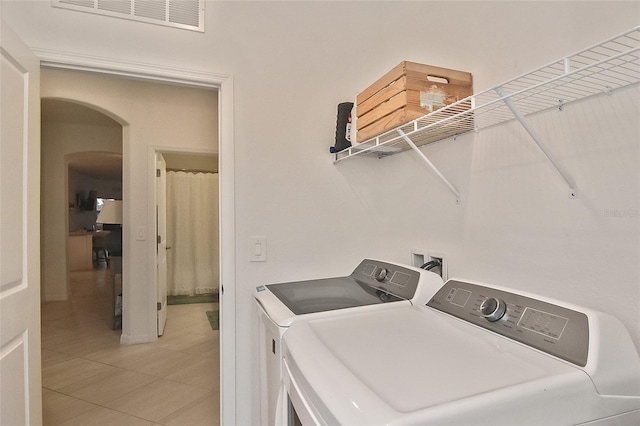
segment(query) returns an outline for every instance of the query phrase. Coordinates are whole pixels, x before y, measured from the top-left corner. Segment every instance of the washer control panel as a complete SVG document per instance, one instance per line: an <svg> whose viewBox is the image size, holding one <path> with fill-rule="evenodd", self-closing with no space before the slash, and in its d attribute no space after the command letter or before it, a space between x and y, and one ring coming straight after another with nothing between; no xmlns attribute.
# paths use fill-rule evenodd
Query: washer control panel
<svg viewBox="0 0 640 426"><path fill-rule="evenodd" d="M369 286L407 300L413 298L416 292L420 278L420 272L415 270L403 267L399 265L370 259L365 259L356 268L351 275L352 278Z"/></svg>
<svg viewBox="0 0 640 426"><path fill-rule="evenodd" d="M507 291L472 283L454 280L449 280L434 296L427 304L427 306L469 322L583 367L587 364L589 338L589 327L587 315L558 305Z"/></svg>

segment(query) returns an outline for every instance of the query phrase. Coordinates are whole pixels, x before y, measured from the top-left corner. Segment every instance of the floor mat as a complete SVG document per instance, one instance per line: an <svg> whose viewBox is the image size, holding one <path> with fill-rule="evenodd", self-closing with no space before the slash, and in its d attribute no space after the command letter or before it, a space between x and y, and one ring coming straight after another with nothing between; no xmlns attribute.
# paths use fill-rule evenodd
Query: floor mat
<svg viewBox="0 0 640 426"><path fill-rule="evenodd" d="M219 296L217 292L213 294L206 294L191 296L167 296L167 304L170 305L186 304L197 303L211 303L219 301Z"/></svg>
<svg viewBox="0 0 640 426"><path fill-rule="evenodd" d="M218 330L219 328L219 313L218 309L213 311L207 311L206 314L212 329L213 330Z"/></svg>

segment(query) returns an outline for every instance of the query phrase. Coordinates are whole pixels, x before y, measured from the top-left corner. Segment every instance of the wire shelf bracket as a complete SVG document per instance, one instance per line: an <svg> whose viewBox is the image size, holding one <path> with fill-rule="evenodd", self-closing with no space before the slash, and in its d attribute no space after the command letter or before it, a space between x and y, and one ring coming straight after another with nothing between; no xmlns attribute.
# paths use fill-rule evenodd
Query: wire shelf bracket
<svg viewBox="0 0 640 426"><path fill-rule="evenodd" d="M460 199L461 197L459 192L446 178L426 156L415 144L401 129L396 130L405 141L432 170L446 185L456 196L456 204L460 204Z"/></svg>
<svg viewBox="0 0 640 426"><path fill-rule="evenodd" d="M532 139L541 150L547 159L552 165L558 173L565 181L569 188L569 198L574 199L577 197L577 193L576 186L573 180L560 164L556 163L549 149L547 148L542 139L529 124L527 120L501 86L494 89L503 99L503 101ZM559 109L562 110L564 106L564 102L561 99Z"/></svg>

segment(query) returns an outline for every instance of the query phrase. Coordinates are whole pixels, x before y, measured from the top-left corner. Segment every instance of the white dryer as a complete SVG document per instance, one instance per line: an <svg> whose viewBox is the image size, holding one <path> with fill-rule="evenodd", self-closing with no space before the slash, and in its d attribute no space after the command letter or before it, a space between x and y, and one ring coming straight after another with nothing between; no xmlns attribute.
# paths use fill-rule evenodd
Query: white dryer
<svg viewBox="0 0 640 426"><path fill-rule="evenodd" d="M282 380L282 362L281 339L286 330L294 323L300 320L342 316L356 312L386 310L394 306L412 306L426 303L444 284L440 276L424 269L371 259L364 259L350 275L337 277L263 285L257 287L254 294L257 303L260 320L260 339L259 344L261 419L263 425L282 424L285 418L286 402L284 395Z"/></svg>
<svg viewBox="0 0 640 426"><path fill-rule="evenodd" d="M319 425L572 425L640 425L640 359L628 333L622 324L610 315L543 297L489 285L450 279L425 306L402 306L382 312L365 312L339 318L314 319L293 324L283 338L283 378L287 392L288 424Z"/></svg>

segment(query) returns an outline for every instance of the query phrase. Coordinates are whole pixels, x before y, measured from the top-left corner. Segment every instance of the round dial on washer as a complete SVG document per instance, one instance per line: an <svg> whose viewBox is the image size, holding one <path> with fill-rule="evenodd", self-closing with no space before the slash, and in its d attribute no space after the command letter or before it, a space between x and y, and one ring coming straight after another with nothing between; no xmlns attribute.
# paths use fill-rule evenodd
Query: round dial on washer
<svg viewBox="0 0 640 426"><path fill-rule="evenodd" d="M380 268L375 272L374 277L377 281L382 281L386 278L388 274L388 270L385 268Z"/></svg>
<svg viewBox="0 0 640 426"><path fill-rule="evenodd" d="M489 321L494 322L498 320L503 317L506 311L506 304L503 300L491 297L484 300L480 306L480 311L481 315Z"/></svg>

